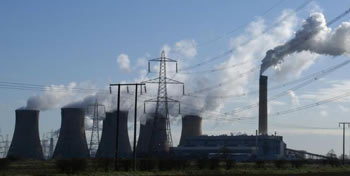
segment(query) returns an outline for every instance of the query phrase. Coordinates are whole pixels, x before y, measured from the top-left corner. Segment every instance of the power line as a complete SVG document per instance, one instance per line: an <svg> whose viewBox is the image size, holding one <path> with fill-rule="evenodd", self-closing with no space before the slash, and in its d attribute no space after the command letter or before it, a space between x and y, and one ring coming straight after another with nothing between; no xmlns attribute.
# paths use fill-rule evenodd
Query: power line
<svg viewBox="0 0 350 176"><path fill-rule="evenodd" d="M291 16L295 12L297 12L304 8L305 6L309 4L312 0L309 0L303 3L299 6L292 12L287 15L283 18L274 23L268 28L264 30L261 34L254 38L251 38L244 43L240 45L246 45L260 37L264 34L270 31L272 28L273 27L280 23L284 21ZM233 48L220 54L216 56L206 59L203 61L198 63L184 68L179 70L179 71L183 71L193 69L201 66L212 62L217 60L232 53L237 49Z"/></svg>
<svg viewBox="0 0 350 176"><path fill-rule="evenodd" d="M251 22L247 22L242 24L241 24L237 26L237 27L221 36L219 36L214 39L210 40L206 42L204 42L198 45L198 47L204 46L210 44L219 40L223 39L228 36L239 31L241 29L249 24ZM259 16L265 17L266 15L279 5L286 0L279 0L278 2L274 4L266 10L260 15ZM251 20L253 20L252 18Z"/></svg>

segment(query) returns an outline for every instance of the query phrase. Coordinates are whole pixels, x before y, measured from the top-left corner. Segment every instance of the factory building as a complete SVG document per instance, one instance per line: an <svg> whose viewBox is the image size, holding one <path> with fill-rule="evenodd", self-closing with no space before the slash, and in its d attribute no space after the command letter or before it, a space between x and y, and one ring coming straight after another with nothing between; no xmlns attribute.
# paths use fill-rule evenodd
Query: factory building
<svg viewBox="0 0 350 176"><path fill-rule="evenodd" d="M171 154L178 158L191 159L213 159L217 158L226 159L232 159L238 161L268 160L276 160L283 159L285 156L286 145L283 141L282 136L266 136L268 135L252 136L243 135L237 136L232 136L222 135L220 136L204 136L188 137L183 144L175 148L171 148Z"/></svg>
<svg viewBox="0 0 350 176"><path fill-rule="evenodd" d="M116 144L116 133L117 135L116 129L117 119L118 115L116 111L112 112L108 112L106 113L106 117L103 122L103 126L101 140L96 155L97 158L113 158L115 154ZM129 139L127 121L128 123L128 111L120 111L119 124L118 123L119 128L118 141L119 142L118 147L118 157L125 158L126 158L131 156L131 147Z"/></svg>

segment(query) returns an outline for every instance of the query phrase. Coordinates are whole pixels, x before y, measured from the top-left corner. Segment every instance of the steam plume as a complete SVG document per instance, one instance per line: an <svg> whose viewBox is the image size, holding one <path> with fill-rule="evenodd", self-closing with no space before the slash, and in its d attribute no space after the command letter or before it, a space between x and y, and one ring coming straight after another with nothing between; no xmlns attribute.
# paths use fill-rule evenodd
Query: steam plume
<svg viewBox="0 0 350 176"><path fill-rule="evenodd" d="M282 63L285 56L295 53L304 51L308 51L314 53L333 56L337 56L350 53L349 37L350 31L350 22L344 22L340 25L333 31L328 27L324 15L321 13L314 13L307 19L306 19L300 30L296 33L294 38L282 45L278 46L271 50L268 50L265 57L262 61L260 73L262 74L270 67Z"/></svg>

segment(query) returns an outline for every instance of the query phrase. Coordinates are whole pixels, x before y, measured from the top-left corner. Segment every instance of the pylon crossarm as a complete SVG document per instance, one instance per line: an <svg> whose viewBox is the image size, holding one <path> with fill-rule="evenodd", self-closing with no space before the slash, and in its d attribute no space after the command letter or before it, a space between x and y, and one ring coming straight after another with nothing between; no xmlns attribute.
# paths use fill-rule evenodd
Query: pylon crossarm
<svg viewBox="0 0 350 176"><path fill-rule="evenodd" d="M176 62L178 61L168 58L163 58L165 59L161 58L157 58L149 60L149 62L153 62L151 61L156 62L164 61L167 62Z"/></svg>

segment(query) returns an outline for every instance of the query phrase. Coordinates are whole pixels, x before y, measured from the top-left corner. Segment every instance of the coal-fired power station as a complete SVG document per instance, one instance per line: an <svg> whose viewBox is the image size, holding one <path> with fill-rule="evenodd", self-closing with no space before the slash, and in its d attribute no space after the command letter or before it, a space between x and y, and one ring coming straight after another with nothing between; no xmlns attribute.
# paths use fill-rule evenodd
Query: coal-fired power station
<svg viewBox="0 0 350 176"><path fill-rule="evenodd" d="M268 97L268 77L263 75L261 75L259 81L259 126L258 131L260 135L267 135L268 133L268 105L267 101Z"/></svg>
<svg viewBox="0 0 350 176"><path fill-rule="evenodd" d="M145 157L149 153L150 147L151 134L152 132L153 120L152 118L148 118L144 124L140 123L140 130L138 139L136 148L137 156L141 157Z"/></svg>
<svg viewBox="0 0 350 176"><path fill-rule="evenodd" d="M85 134L84 121L85 113L83 109L77 108L61 108L61 116L62 116L60 132L59 136L53 156L53 158L89 158L89 152Z"/></svg>
<svg viewBox="0 0 350 176"><path fill-rule="evenodd" d="M103 122L103 126L101 140L96 155L97 158L112 158L115 156L116 142L116 138L117 130L116 132L118 114L115 110L114 112L108 112L106 113L106 117ZM120 111L119 124L118 123L119 129L118 138L118 157L125 158L131 156L131 147L128 132L128 128L127 124L128 120L128 111Z"/></svg>
<svg viewBox="0 0 350 176"><path fill-rule="evenodd" d="M202 128L201 126L202 122L202 118L198 116L194 115L185 115L182 119L182 129L181 136L180 140L179 145L183 145L184 143L186 138L190 137L201 136L202 134Z"/></svg>
<svg viewBox="0 0 350 176"><path fill-rule="evenodd" d="M12 140L8 153L7 157L13 157L27 159L36 159L40 160L44 159L41 145L40 141L39 128L39 111L35 110L30 110L20 109L16 111L16 118L14 134Z"/></svg>

